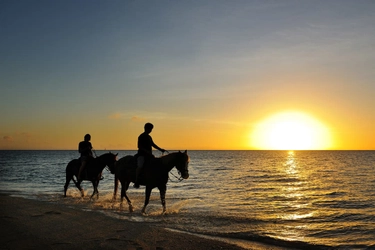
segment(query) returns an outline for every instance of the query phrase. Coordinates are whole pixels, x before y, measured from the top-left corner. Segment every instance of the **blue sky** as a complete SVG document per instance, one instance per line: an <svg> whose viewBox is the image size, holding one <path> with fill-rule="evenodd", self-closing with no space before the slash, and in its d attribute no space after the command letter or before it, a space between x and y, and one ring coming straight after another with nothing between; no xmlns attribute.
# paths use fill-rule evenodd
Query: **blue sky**
<svg viewBox="0 0 375 250"><path fill-rule="evenodd" d="M375 1L340 1L113 1L2 1L0 3L0 85L0 114L3 119L0 126L1 148L69 148L87 132L93 133L93 141L100 138L100 147L131 148L145 121L152 121L161 129L154 134L170 147L184 146L183 142L162 137L181 137L190 148L227 148L244 148L242 140L255 124L266 115L285 110L295 109L312 114L328 124L347 148L353 138L375 137L371 130L375 124L374 98L375 90L373 65L375 65ZM374 142L354 143L356 148L375 148ZM241 132L232 135L233 141L219 140L235 131ZM209 142L200 142L194 137L207 136ZM355 134L350 130L353 126L365 131Z"/></svg>

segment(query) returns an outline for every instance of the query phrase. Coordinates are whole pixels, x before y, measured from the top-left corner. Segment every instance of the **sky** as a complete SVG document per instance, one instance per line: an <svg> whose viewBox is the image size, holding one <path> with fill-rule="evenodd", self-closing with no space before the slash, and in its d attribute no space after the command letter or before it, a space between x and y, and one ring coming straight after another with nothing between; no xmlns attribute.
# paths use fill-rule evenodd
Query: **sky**
<svg viewBox="0 0 375 250"><path fill-rule="evenodd" d="M375 150L375 0L282 0L188 0L184 1L102 0L16 0L0 0L0 149L76 149L86 133L91 134L93 147L98 150L137 149L137 139L147 121L155 124L151 135L157 145L168 150L322 149L345 150ZM316 139L320 141L305 148L298 144L285 145L296 137L306 141ZM281 114L298 114L293 117Z"/></svg>

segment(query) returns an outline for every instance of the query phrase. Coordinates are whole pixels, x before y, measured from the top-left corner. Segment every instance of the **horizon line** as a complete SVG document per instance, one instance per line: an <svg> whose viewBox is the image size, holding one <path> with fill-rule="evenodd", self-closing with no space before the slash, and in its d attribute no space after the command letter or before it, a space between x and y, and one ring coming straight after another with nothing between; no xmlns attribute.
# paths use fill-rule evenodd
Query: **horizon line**
<svg viewBox="0 0 375 250"><path fill-rule="evenodd" d="M190 151L375 151L375 149L182 149L173 149L167 151L181 151L185 150ZM76 149L0 149L0 151L79 151ZM96 149L93 151L110 151L108 152L115 151L137 151L138 149ZM152 150L156 152L159 150Z"/></svg>

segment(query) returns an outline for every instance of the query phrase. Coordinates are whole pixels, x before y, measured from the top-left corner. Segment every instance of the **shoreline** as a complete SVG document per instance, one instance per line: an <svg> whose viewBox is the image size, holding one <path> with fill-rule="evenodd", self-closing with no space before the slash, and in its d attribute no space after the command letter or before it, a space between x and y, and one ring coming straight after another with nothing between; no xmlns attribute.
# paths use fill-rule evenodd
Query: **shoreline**
<svg viewBox="0 0 375 250"><path fill-rule="evenodd" d="M115 219L95 211L83 211L74 207L19 197L15 197L10 194L0 191L0 216L1 224L0 231L2 236L0 240L1 249L30 249L43 248L44 250L51 249L130 249L138 250L155 249L159 250L192 249L198 250L215 249L226 249L230 250L251 249L257 250L274 249L287 249L281 247L266 245L262 243L221 238L195 234L156 226L143 222L133 222Z"/></svg>

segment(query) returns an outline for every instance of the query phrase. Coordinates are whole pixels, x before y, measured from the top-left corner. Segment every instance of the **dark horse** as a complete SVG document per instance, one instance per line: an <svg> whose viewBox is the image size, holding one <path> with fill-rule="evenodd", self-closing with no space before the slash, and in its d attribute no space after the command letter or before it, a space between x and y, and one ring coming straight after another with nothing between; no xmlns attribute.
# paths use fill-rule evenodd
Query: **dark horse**
<svg viewBox="0 0 375 250"><path fill-rule="evenodd" d="M91 181L93 185L94 190L92 196L91 194L90 200L96 193L99 197L99 193L97 188L100 180L103 169L104 169L107 165L112 172L116 162L117 154L107 153L95 158L90 159L87 163L84 170L81 175L82 179ZM84 195L83 190L80 185L82 180L76 180L72 177L75 176L77 178L79 170L81 163L80 159L74 159L67 164L66 171L66 182L64 188L64 197L66 197L66 193L70 182L72 179L76 187L80 190L82 198Z"/></svg>
<svg viewBox="0 0 375 250"><path fill-rule="evenodd" d="M188 171L189 157L186 150L185 152L176 152L157 158L152 159L149 164L145 164L140 177L140 185L145 185L146 187L145 202L142 211L145 215L145 209L148 204L152 189L156 187L159 189L161 201L163 208L163 215L166 211L166 205L165 198L167 186L166 186L169 176L168 174L175 166L183 179L187 179L189 175ZM121 207L124 196L128 203L130 212L135 211L132 204L126 193L131 182L135 182L136 176L136 161L134 156L129 155L120 159L116 164L114 173L115 175L115 182L113 200L115 200L118 188L118 181L121 181Z"/></svg>

